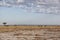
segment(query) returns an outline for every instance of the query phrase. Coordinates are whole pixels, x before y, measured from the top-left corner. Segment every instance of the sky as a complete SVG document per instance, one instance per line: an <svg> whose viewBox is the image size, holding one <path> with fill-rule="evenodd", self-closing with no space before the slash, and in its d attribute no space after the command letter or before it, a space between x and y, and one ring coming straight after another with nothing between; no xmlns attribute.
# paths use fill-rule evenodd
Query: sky
<svg viewBox="0 0 60 40"><path fill-rule="evenodd" d="M40 10L39 13L38 12L33 12L35 9L29 11L18 7L0 7L0 25L3 25L3 22L7 22L8 25L15 25L16 24L16 25L24 25L25 24L25 25L60 25L60 14L57 14L57 15L53 13L60 13L59 11L59 7L56 8L56 7L55 8L53 7L53 8L51 7L50 8L47 8L47 13L50 13L51 12L51 8L52 8L52 14L45 14L45 12L44 12L44 8L40 8L41 10ZM58 10L58 12L54 12ZM40 11L42 11L41 13ZM20 0L18 1L19 2ZM45 7L46 8L47 6ZM22 2L22 1L21 1ZM39 10L39 9L38 9ZM55 9L56 9L56 10ZM55 11L54 10L55 10ZM32 11L32 12L31 12ZM43 13L42 12L43 12Z"/></svg>

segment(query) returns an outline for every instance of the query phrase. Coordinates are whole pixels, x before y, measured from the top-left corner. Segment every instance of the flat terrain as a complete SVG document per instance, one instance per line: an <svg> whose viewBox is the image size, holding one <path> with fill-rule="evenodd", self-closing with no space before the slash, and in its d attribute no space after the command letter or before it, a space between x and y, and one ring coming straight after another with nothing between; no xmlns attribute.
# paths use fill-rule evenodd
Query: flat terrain
<svg viewBox="0 0 60 40"><path fill-rule="evenodd" d="M0 40L60 40L60 26L0 26Z"/></svg>
<svg viewBox="0 0 60 40"><path fill-rule="evenodd" d="M21 30L26 29L34 30L37 29L37 30L40 29L38 30L43 29L60 29L60 26L0 26L0 32L9 32L17 30L19 30L23 29Z"/></svg>

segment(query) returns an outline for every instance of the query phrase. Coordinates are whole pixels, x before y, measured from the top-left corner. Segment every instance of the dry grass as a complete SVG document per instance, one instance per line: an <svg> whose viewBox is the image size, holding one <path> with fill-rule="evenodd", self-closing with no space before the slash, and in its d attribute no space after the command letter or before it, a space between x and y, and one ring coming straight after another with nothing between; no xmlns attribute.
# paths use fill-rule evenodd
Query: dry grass
<svg viewBox="0 0 60 40"><path fill-rule="evenodd" d="M27 29L25 30L30 30L39 29L37 30L44 29L60 29L60 26L0 26L0 32L10 32L18 30L19 30L23 29L21 30Z"/></svg>
<svg viewBox="0 0 60 40"><path fill-rule="evenodd" d="M60 35L59 37L60 33L60 26L0 26L0 40L60 40Z"/></svg>

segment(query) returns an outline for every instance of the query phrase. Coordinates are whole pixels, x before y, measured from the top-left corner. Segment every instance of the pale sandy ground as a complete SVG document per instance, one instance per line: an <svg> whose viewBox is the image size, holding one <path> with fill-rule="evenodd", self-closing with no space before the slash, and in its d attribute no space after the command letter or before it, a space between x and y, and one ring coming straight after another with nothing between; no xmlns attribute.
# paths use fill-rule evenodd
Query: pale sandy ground
<svg viewBox="0 0 60 40"><path fill-rule="evenodd" d="M22 28L22 29L17 29L15 28L15 29L13 27L11 28L10 29L7 27L6 28L2 27L2 29L1 29L1 27L0 27L0 40L60 40L60 28L54 28L52 29L52 28L45 28L44 30L42 27L40 30L38 27L37 29L32 29L32 28L31 29L24 29ZM4 31L1 31L1 30L7 30L7 31L4 32ZM9 30L12 30L12 31L9 31ZM14 31L12 29L14 29ZM9 30L8 30L9 29Z"/></svg>

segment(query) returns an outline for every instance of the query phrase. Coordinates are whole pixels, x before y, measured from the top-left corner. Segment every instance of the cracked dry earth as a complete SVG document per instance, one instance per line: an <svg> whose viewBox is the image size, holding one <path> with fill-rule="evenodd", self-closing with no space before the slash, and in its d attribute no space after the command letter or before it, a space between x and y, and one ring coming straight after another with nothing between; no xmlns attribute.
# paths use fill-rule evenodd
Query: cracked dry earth
<svg viewBox="0 0 60 40"><path fill-rule="evenodd" d="M0 40L60 40L60 29L35 29L29 30L31 29L23 29L25 30L19 29L21 30L17 30L12 32L1 32L0 35Z"/></svg>

